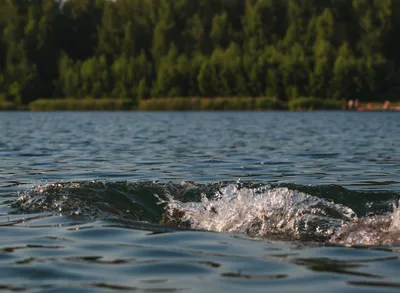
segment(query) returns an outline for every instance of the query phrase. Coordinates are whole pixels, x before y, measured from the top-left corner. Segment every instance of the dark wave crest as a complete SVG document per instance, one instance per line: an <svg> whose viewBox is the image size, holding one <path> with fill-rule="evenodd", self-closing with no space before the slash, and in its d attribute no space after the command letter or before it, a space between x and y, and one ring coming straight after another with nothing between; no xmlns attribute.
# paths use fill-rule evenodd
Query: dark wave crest
<svg viewBox="0 0 400 293"><path fill-rule="evenodd" d="M87 181L85 182L74 182L37 185L31 189L20 195L18 199L11 205L14 213L30 213L47 212L72 216L77 215L95 219L114 218L119 218L146 221L154 223L161 220L164 210L163 206L159 204L158 197L166 199L167 195L183 201L195 201L200 199L202 194L206 194L211 197L218 189L221 184L196 185L191 183L183 183L179 184L169 183L161 183L145 181L133 182L107 182Z"/></svg>

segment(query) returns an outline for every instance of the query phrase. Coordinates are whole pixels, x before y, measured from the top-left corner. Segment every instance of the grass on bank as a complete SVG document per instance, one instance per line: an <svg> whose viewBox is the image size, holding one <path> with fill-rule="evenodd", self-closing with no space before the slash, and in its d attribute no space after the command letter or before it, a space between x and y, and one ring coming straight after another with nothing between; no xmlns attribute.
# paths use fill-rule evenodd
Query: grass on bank
<svg viewBox="0 0 400 293"><path fill-rule="evenodd" d="M18 108L16 104L9 101L4 100L0 100L0 111L7 111L18 110Z"/></svg>
<svg viewBox="0 0 400 293"><path fill-rule="evenodd" d="M210 111L233 110L281 110L286 108L284 103L274 98L268 98L264 97L260 98L184 98L180 97L178 98L160 98L145 100L141 100L138 104L137 110L142 111Z"/></svg>
<svg viewBox="0 0 400 293"><path fill-rule="evenodd" d="M100 99L88 98L80 99L67 98L63 99L39 99L32 102L28 106L29 111L115 111L132 110L135 106L132 100L124 99Z"/></svg>
<svg viewBox="0 0 400 293"><path fill-rule="evenodd" d="M144 100L139 102L137 110L146 111L152 111L201 110L217 110L215 111L224 110L290 110L294 111L303 110L340 110L346 108L346 100L321 99L312 97L302 97L291 100L287 103L285 103L275 98L263 97L257 98L163 98Z"/></svg>
<svg viewBox="0 0 400 293"><path fill-rule="evenodd" d="M336 110L345 109L346 105L346 100L330 100L308 97L301 97L297 99L293 99L286 103L275 98L265 97L254 98L248 97L235 97L229 98L225 97L213 98L197 98L178 97L176 98L154 98L146 100L140 100L136 103L131 100L125 99L108 99L104 98L98 99L91 98L77 99L70 98L60 99L41 99L34 101L28 105L28 110L35 111L126 111L130 110L147 111L220 111L229 110L233 111L240 110L290 110L294 111L301 110Z"/></svg>
<svg viewBox="0 0 400 293"><path fill-rule="evenodd" d="M346 109L346 100L321 99L313 97L299 97L301 98L294 99L289 101L288 105L288 109L292 111L305 110L335 110Z"/></svg>

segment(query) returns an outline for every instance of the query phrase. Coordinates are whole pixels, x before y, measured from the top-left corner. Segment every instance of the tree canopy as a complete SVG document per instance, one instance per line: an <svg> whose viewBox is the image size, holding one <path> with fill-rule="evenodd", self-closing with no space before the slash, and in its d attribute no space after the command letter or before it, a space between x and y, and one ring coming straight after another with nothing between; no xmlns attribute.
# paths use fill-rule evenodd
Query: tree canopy
<svg viewBox="0 0 400 293"><path fill-rule="evenodd" d="M301 96L311 96L326 99L358 98L365 100L376 100L399 88L400 42L397 37L400 27L400 0L146 0L69 0L65 1L45 0L0 0L0 99L20 104L26 104L39 98L88 97L138 100L154 97L254 97L269 96L285 101Z"/></svg>

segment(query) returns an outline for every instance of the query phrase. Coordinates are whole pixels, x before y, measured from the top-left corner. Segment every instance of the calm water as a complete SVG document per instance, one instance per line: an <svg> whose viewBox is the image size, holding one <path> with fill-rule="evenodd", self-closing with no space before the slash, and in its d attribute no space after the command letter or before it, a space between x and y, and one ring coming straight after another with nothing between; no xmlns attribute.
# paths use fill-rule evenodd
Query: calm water
<svg viewBox="0 0 400 293"><path fill-rule="evenodd" d="M400 211L392 208L400 198L400 113L289 112L175 113L0 113L0 291L47 292L108 292L125 291L148 292L266 292L335 292L391 292L400 290Z"/></svg>

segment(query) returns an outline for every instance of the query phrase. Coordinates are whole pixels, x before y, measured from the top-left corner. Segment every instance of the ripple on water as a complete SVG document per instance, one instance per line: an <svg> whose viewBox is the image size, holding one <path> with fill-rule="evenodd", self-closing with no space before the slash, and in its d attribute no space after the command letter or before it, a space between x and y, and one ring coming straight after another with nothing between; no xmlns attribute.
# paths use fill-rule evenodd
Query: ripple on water
<svg viewBox="0 0 400 293"><path fill-rule="evenodd" d="M259 226L253 225L254 230L237 229L242 225L217 225L210 204L226 214L218 219L230 219L228 209L249 208L241 215L252 216L266 202L252 194L255 201L236 201L236 206L222 204L235 202L232 188L219 203L214 195L228 185L222 182L244 178L258 182L261 186L243 185L242 197L253 189L274 190L275 195L291 194L286 203L305 203L308 194L317 206L305 205L303 209L281 209L281 219L314 216L314 210L322 223L321 210L328 215L326 224L342 217L347 208L355 212L359 221L380 217L391 225L391 204L399 199L400 184L399 180L400 142L398 113L285 113L254 113L57 113L1 113L0 172L0 291L43 292L220 292L382 292L391 292L399 290L400 246L361 246L343 247L315 239L281 241L276 238L249 232L260 231ZM194 227L160 226L165 207L170 201L167 195L172 195L175 205L186 211L195 207L199 209L188 219L190 223L202 223ZM351 243L360 242L367 236L343 233ZM190 228L227 227L236 229L211 229L223 232L194 231ZM182 180L197 182L193 186L165 183ZM58 184L41 192L31 185L46 186L47 182ZM206 214L214 224L205 227L206 221L197 221ZM154 194L166 202L161 206ZM310 231L310 226L303 226L301 231ZM304 201L290 201L297 196ZM84 183L74 187L75 180ZM209 202L200 196L204 192ZM285 228L290 221L282 221ZM361 231L355 228L346 232Z"/></svg>

